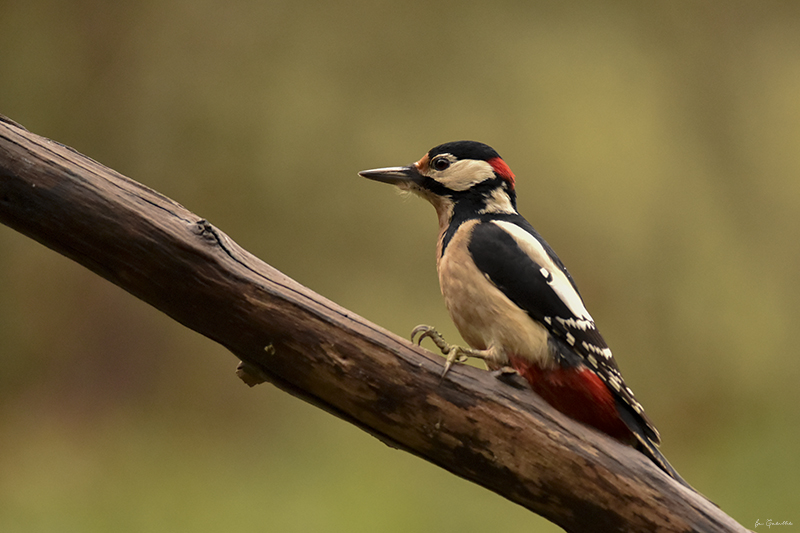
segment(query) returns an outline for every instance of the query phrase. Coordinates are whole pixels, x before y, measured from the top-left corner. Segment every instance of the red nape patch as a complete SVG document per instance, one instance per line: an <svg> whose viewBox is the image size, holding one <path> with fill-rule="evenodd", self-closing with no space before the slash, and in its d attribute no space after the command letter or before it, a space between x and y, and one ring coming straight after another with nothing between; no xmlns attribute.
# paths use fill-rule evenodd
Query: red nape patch
<svg viewBox="0 0 800 533"><path fill-rule="evenodd" d="M530 384L531 388L553 407L567 416L592 427L627 444L632 444L635 440L631 431L619 415L613 394L594 372L586 368L559 368L544 370L526 360L510 357L510 364Z"/></svg>
<svg viewBox="0 0 800 533"><path fill-rule="evenodd" d="M498 175L503 179L507 181L510 185L512 190L514 189L515 181L515 177L513 173L509 167L502 158L498 157L494 157L487 161L492 167L497 175Z"/></svg>

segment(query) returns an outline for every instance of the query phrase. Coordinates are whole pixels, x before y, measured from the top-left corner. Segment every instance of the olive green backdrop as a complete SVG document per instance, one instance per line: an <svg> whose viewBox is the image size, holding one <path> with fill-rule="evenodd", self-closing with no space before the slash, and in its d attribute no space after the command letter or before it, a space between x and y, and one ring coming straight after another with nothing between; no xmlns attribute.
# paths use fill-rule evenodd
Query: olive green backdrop
<svg viewBox="0 0 800 533"><path fill-rule="evenodd" d="M2 0L0 4L0 112L167 195L218 226L259 257L325 296L405 337L417 323L435 324L451 341L459 340L440 299L434 264L435 216L430 205L356 176L357 170L414 162L435 144L458 139L477 139L495 147L518 175L519 208L567 263L630 384L662 432L664 452L686 479L749 529L769 519L800 522L800 367L798 329L800 314L800 2L474 1L371 1L362 2L157 0L135 2ZM381 532L556 531L556 527L523 509L405 453L393 450L355 428L265 385L249 390L235 376L232 355L84 269L5 227L0 227L0 530L9 532L178 531Z"/></svg>

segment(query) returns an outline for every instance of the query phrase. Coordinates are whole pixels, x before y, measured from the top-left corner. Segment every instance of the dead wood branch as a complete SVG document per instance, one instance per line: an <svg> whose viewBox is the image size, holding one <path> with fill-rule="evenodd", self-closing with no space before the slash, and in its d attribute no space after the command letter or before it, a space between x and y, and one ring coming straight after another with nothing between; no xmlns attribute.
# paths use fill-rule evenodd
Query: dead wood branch
<svg viewBox="0 0 800 533"><path fill-rule="evenodd" d="M411 453L489 489L545 517L572 532L605 531L728 532L745 530L710 502L672 481L639 453L558 414L526 388L502 383L482 370L459 366L441 381L442 360L307 289L245 251L221 231L173 201L60 144L29 132L9 121L0 121L0 221L83 265L190 328L227 347L244 362L239 374L251 381L265 380L365 430L388 444Z"/></svg>

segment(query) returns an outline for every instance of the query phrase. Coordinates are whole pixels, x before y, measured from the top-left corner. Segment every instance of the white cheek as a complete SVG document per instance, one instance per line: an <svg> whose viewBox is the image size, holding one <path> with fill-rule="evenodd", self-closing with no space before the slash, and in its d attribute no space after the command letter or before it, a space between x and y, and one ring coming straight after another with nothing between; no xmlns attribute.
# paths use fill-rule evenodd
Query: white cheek
<svg viewBox="0 0 800 533"><path fill-rule="evenodd" d="M447 169L434 175L433 178L449 189L456 191L464 191L479 183L494 177L494 170L488 162L477 160L463 160L455 162Z"/></svg>

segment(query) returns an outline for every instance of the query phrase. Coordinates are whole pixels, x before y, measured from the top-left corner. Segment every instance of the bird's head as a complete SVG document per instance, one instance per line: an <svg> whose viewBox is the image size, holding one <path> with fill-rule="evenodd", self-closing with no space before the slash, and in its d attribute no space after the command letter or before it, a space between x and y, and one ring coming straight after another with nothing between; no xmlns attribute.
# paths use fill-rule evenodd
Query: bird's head
<svg viewBox="0 0 800 533"><path fill-rule="evenodd" d="M515 212L514 175L498 153L488 145L473 141L457 141L442 144L431 149L418 161L408 166L379 168L360 172L359 176L396 185L401 189L415 193L429 200L442 215L444 211L452 212L453 205L461 203L482 212Z"/></svg>

